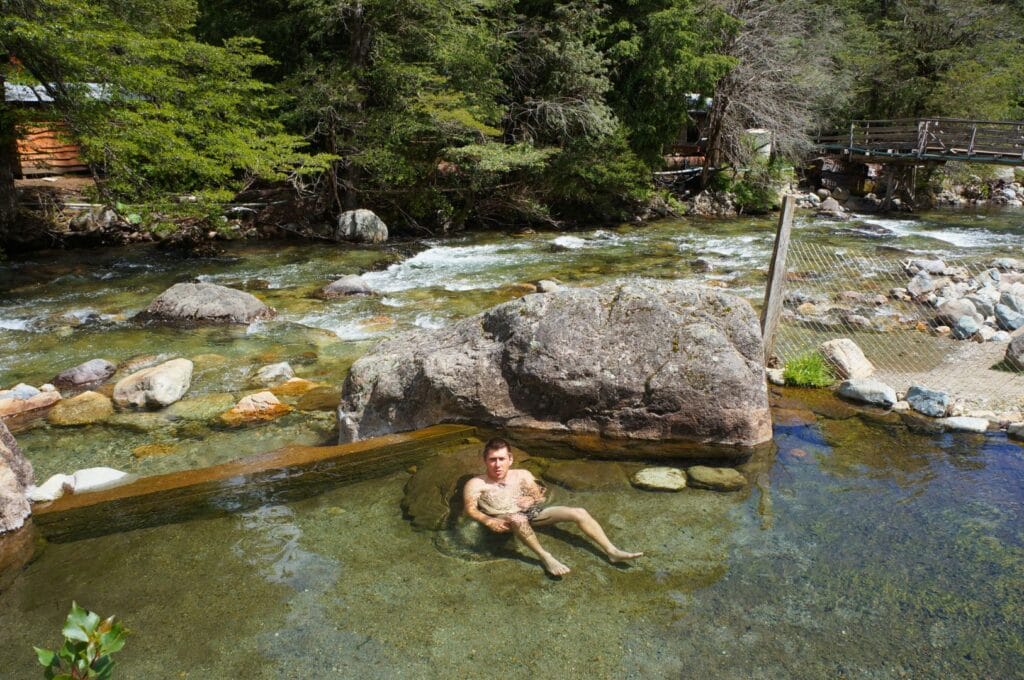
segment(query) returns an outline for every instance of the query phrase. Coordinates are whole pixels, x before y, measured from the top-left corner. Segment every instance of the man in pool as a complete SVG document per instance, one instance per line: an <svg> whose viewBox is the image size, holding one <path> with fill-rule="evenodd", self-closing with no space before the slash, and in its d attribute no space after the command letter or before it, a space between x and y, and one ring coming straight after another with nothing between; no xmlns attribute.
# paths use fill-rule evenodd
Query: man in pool
<svg viewBox="0 0 1024 680"><path fill-rule="evenodd" d="M512 532L518 539L538 556L547 572L555 577L569 573L570 569L557 560L540 545L532 526L546 526L564 522L575 522L583 533L596 542L612 562L621 562L642 556L643 552L626 552L613 545L597 521L582 507L544 506L545 492L528 470L511 469L513 459L508 442L499 438L493 438L486 443L482 453L487 472L469 480L464 487L464 507L467 515L497 533Z"/></svg>

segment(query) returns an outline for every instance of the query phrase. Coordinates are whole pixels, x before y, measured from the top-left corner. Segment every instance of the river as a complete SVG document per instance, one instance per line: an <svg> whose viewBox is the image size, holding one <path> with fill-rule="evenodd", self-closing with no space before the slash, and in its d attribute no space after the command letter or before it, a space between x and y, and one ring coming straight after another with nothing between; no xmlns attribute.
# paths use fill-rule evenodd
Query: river
<svg viewBox="0 0 1024 680"><path fill-rule="evenodd" d="M484 671L515 677L1019 677L1024 666L1024 542L1018 526L1024 504L1022 448L1001 435L914 434L886 417L804 415L776 420L775 450L748 464L754 487L735 495L700 491L655 495L630 488L564 493L559 502L581 503L603 522L617 544L649 553L631 568L610 566L571 532L554 531L540 538L575 571L564 581L548 580L532 559L467 560L446 550L433 532L414 531L399 509L407 472L331 489L308 501L48 546L0 598L0 666L16 678L36 676L31 645L54 646L72 598L104 615L115 613L134 631L119 659L122 677L449 677ZM298 376L337 387L349 365L377 339L407 329L444 324L522 294L515 284L549 278L581 286L634 275L713 281L759 303L774 232L773 220L668 221L569 234L480 234L377 249L318 244L230 244L222 257L186 261L149 248L39 255L0 265L0 385L42 384L64 369L98 356L117 362L143 354L183 355L196 361L190 409L80 428L40 426L17 434L39 478L97 464L145 475L205 466L290 443L321 444L333 439L333 412L318 407L252 428L225 429L203 405L245 392L254 367L289 360ZM805 218L797 220L797 238L872 256L932 255L972 262L1021 253L1024 215L941 212L914 219L865 218L842 225ZM242 328L180 331L132 324L129 317L173 282L195 279L246 288L279 310L279 319ZM322 284L348 273L361 273L380 296L327 302L311 296ZM159 456L135 456L132 451L153 443L168 445Z"/></svg>

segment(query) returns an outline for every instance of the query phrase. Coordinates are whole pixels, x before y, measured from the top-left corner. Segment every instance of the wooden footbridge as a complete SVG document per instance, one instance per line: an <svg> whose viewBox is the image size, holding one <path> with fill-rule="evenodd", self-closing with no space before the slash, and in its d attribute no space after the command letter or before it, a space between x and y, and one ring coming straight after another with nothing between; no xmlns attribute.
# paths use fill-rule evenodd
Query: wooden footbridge
<svg viewBox="0 0 1024 680"><path fill-rule="evenodd" d="M913 119L869 120L852 121L846 132L819 136L815 144L822 153L841 154L856 162L915 165L953 161L1020 166L1024 166L1024 121L1006 122L944 118L917 118Z"/></svg>

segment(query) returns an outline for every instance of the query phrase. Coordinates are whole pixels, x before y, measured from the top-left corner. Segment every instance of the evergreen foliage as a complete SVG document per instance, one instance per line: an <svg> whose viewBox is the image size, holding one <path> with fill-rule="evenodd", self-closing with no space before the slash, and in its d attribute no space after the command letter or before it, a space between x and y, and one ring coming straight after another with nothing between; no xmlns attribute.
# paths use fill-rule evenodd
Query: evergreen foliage
<svg viewBox="0 0 1024 680"><path fill-rule="evenodd" d="M742 205L758 212L775 200L765 188L779 164L758 167L744 131L757 127L771 131L778 160L797 159L816 130L843 127L853 118L941 115L1001 119L1024 118L1024 9L1018 0L606 0L270 0L253 4L219 0L0 0L0 51L17 56L25 70L0 67L0 78L44 85L112 198L161 201L173 193L236 190L247 177L290 179L312 192L323 219L355 206L375 209L398 229L444 231L470 225L623 220L641 214L653 195L650 171L662 169L663 154L689 125L691 95L713 98L707 125L707 176L718 166L746 168L734 185ZM11 143L19 120L11 107L0 105L0 241L12 224Z"/></svg>

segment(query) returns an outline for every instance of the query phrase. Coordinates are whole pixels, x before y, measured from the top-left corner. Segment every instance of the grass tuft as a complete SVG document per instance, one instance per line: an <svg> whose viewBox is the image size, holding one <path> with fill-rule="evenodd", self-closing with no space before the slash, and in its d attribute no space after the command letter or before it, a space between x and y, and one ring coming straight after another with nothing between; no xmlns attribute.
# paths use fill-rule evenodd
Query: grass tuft
<svg viewBox="0 0 1024 680"><path fill-rule="evenodd" d="M811 387L828 387L835 381L835 376L831 368L822 355L813 351L801 355L787 362L783 372L785 383L789 385Z"/></svg>

